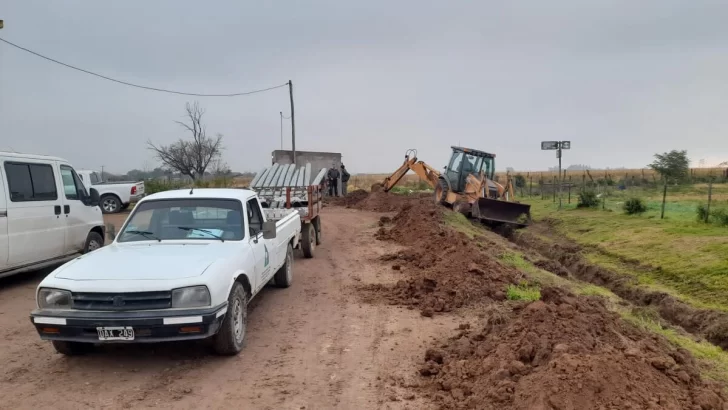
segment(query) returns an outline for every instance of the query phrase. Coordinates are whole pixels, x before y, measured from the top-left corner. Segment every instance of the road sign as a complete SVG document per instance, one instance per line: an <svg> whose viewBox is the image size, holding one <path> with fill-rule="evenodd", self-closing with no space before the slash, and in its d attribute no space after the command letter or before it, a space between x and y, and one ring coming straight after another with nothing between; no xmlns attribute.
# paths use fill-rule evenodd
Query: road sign
<svg viewBox="0 0 728 410"><path fill-rule="evenodd" d="M563 149L570 149L570 141L561 141L560 144L560 148Z"/></svg>
<svg viewBox="0 0 728 410"><path fill-rule="evenodd" d="M541 149L544 150L555 150L559 148L559 142L557 141L542 141L541 145Z"/></svg>

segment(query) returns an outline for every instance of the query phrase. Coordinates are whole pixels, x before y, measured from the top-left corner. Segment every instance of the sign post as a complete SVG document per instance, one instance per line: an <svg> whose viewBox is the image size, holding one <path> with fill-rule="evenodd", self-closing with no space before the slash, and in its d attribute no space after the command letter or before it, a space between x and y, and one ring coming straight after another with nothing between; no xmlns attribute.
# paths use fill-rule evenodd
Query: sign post
<svg viewBox="0 0 728 410"><path fill-rule="evenodd" d="M562 149L570 149L570 141L541 141L541 150L556 150L556 155L558 159L558 180L559 210L563 209L562 208L562 187L563 183L562 178Z"/></svg>

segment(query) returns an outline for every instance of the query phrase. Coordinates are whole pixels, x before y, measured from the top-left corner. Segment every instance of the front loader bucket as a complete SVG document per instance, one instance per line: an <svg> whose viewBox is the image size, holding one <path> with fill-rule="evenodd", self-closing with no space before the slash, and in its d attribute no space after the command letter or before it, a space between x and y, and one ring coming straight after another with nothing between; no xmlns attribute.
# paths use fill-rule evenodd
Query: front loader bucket
<svg viewBox="0 0 728 410"><path fill-rule="evenodd" d="M523 227L527 226L531 223L530 205L493 199L483 198L478 198L477 205L472 208L472 216L487 222L507 223Z"/></svg>

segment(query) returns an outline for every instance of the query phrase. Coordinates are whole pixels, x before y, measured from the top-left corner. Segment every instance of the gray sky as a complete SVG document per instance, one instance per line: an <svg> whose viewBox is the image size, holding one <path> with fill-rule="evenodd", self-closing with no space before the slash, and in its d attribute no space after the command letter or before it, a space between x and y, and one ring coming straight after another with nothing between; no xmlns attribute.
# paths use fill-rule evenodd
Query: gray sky
<svg viewBox="0 0 728 410"><path fill-rule="evenodd" d="M597 167L641 167L652 161L652 153L687 148L695 166L702 157L709 165L728 160L728 80L728 2L721 0L689 1L679 0L607 1L602 0L500 1L286 1L266 2L162 0L149 1L3 0L0 15L6 22L1 37L51 57L125 81L190 92L227 93L267 87L294 80L298 149L341 152L351 172L389 172L398 167L407 148L418 148L420 158L439 168L445 165L451 145L458 144L496 153L498 169L542 170L556 163L554 152L540 152L540 140L571 139L573 149L565 155L565 164L582 163ZM164 145L186 135L174 121L182 119L184 104L194 98L135 89L78 73L0 43L0 148L62 156L79 168L104 166L113 173L158 165L144 144L148 139ZM224 133L225 160L235 171L256 170L270 163L270 152L280 147L279 111L289 114L287 88L246 97L198 99L206 109L208 131ZM290 127L284 124L284 148L290 148Z"/></svg>

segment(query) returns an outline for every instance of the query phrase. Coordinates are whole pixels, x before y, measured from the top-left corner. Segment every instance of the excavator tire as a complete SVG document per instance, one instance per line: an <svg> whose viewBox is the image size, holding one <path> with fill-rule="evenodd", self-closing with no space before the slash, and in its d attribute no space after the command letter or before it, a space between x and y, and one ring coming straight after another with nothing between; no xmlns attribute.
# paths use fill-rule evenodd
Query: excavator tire
<svg viewBox="0 0 728 410"><path fill-rule="evenodd" d="M435 203L445 205L446 203L447 195L449 191L449 187L446 181L442 179L438 179L438 184L435 188Z"/></svg>

